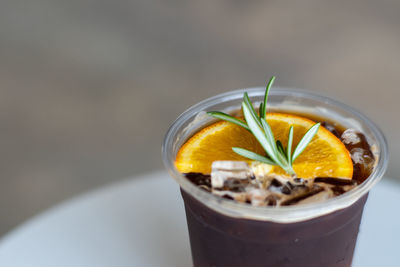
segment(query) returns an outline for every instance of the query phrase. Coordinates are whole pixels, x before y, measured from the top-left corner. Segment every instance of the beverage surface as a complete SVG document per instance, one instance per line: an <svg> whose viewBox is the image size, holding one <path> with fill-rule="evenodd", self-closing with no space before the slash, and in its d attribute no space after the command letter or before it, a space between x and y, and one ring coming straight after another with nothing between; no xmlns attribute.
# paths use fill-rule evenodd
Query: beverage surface
<svg viewBox="0 0 400 267"><path fill-rule="evenodd" d="M351 128L347 129L330 121L328 122L322 119L301 114L301 116L320 122L322 127L327 130L337 138L344 146L351 159L351 163L353 168L351 177L339 177L325 176L311 177L291 176L270 172L270 165L254 161L236 160L217 160L212 163L210 173L202 172L184 172L185 176L193 183L202 189L206 191L224 198L243 203L250 204L254 206L283 206L296 205L323 201L330 198L340 195L352 189L369 177L374 167L375 160L371 148L363 134Z"/></svg>

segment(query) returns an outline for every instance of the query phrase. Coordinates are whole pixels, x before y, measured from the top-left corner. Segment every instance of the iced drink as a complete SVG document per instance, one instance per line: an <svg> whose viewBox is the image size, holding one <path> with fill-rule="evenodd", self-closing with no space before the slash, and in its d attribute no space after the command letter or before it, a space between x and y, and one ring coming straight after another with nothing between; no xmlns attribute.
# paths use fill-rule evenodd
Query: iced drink
<svg viewBox="0 0 400 267"><path fill-rule="evenodd" d="M370 189L383 176L387 163L387 146L383 135L375 125L361 114L349 107L325 97L290 89L271 90L268 102L268 110L261 104L266 98L263 88L247 90L253 107L243 102L243 90L231 92L208 99L192 107L178 118L167 133L163 148L163 157L168 170L180 185L185 206L194 266L350 266L356 242L363 209ZM229 118L222 122L214 119L204 113L212 110L220 110L241 121L230 123ZM259 136L258 127L266 137ZM230 151L231 145L236 154ZM269 134L269 127L273 135Z"/></svg>

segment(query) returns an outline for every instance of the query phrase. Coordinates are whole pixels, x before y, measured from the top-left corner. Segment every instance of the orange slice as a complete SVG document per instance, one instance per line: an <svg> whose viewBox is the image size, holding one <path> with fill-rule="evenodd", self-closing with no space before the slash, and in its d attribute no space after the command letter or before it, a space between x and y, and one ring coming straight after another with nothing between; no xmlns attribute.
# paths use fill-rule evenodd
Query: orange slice
<svg viewBox="0 0 400 267"><path fill-rule="evenodd" d="M243 128L232 123L223 121L219 121L199 131L186 142L180 149L177 155L175 164L178 170L183 173L193 172L210 173L212 162L218 160L235 160L251 162L251 160L245 158L232 151L232 147L239 147L247 149L265 156L265 152L261 146L252 134ZM298 177L306 178L325 177L336 177L352 179L353 169L353 165L349 152L341 141L324 127L320 127L320 129L300 156L293 162L293 168ZM275 140L280 140L285 147L287 143L289 129L292 124L294 128L293 151L299 141L309 128L315 124L312 120L292 114L274 113L267 113L267 120L275 136ZM278 166L273 166L271 173L281 174L285 175L285 171Z"/></svg>

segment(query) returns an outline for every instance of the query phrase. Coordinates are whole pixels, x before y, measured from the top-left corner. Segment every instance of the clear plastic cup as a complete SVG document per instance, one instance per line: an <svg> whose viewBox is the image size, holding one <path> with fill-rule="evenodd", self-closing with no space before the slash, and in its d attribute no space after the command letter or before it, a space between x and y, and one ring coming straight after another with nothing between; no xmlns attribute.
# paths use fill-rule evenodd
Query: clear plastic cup
<svg viewBox="0 0 400 267"><path fill-rule="evenodd" d="M180 186L185 206L194 266L350 266L356 242L363 209L369 191L382 177L387 167L388 159L388 150L386 141L382 133L374 123L353 108L326 97L295 89L273 88L270 93L268 101L268 108L278 111L301 113L326 118L348 128L353 128L361 132L366 136L376 160L373 172L364 182L351 191L321 203L313 203L296 206L274 207L257 207L224 199L202 190L193 184L175 168L174 163L178 151L185 141L200 129L216 120L205 114L206 111L216 110L228 113L238 110L243 99L243 93L247 91L251 100L257 106L263 99L265 88L254 88L233 91L209 98L191 107L178 117L166 134L162 150L163 161L170 174Z"/></svg>

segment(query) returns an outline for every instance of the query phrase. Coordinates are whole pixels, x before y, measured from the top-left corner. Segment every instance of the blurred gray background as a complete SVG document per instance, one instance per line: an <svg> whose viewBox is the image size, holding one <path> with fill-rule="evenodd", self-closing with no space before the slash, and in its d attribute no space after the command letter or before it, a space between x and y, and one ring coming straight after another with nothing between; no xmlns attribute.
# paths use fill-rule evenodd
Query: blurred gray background
<svg viewBox="0 0 400 267"><path fill-rule="evenodd" d="M381 127L388 137L391 153L391 161L387 176L399 179L400 165L400 144L396 139L400 134L399 114L400 28L400 1L391 0L371 1L246 1L230 0L218 1L140 0L128 1L54 0L14 1L2 0L0 4L0 147L0 235L37 213L63 200L96 187L138 174L163 168L160 157L160 149L163 136L171 122L189 106L207 97L233 89L263 85L271 75L278 75L276 85L304 88L334 97L363 111Z"/></svg>

